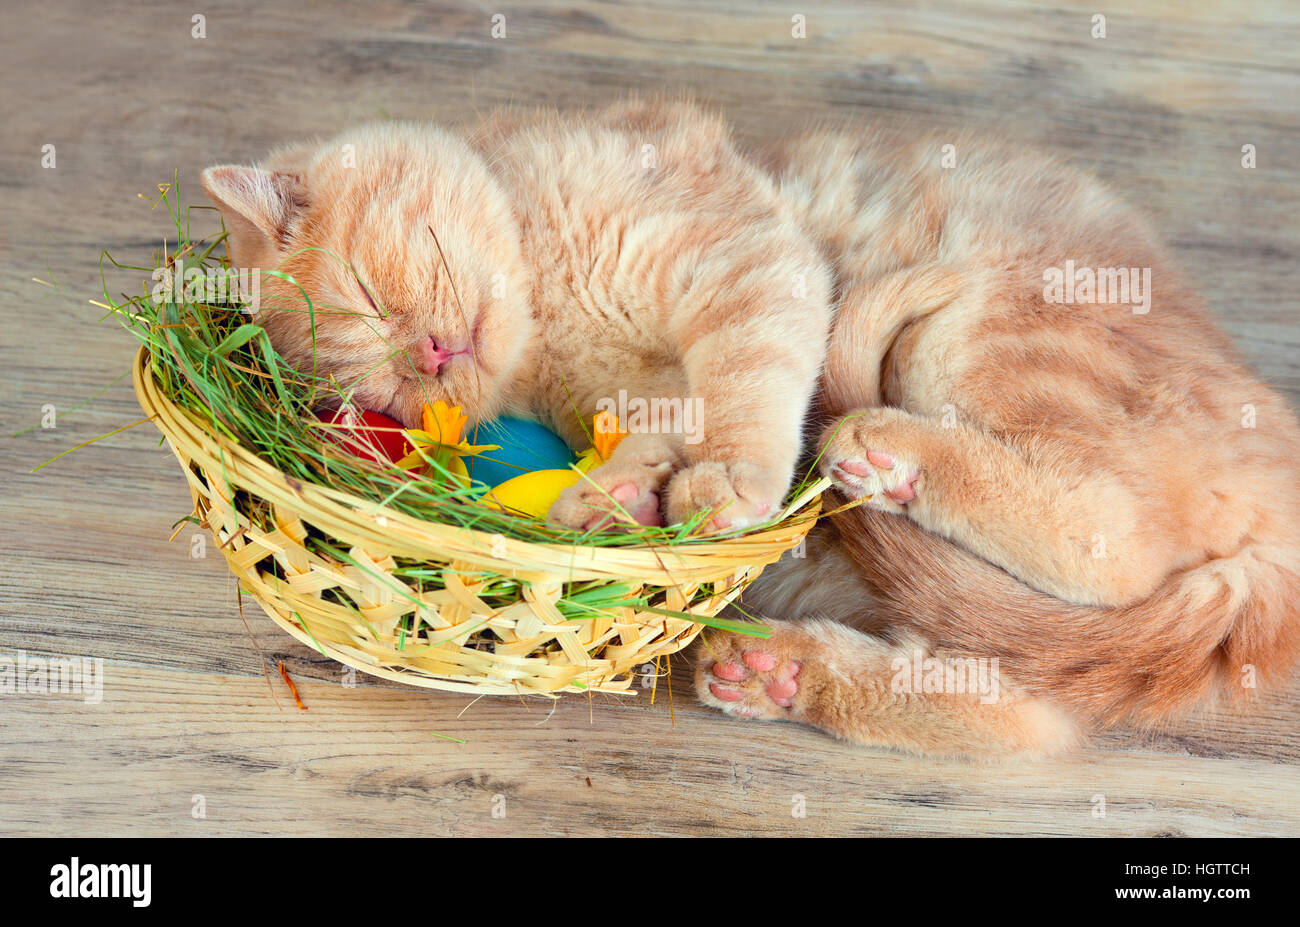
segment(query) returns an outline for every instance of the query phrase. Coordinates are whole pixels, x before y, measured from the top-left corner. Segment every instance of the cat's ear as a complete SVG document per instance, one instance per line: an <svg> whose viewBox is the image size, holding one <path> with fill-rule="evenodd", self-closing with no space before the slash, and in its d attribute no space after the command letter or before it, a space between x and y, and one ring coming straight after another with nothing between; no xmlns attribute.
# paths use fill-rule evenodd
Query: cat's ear
<svg viewBox="0 0 1300 927"><path fill-rule="evenodd" d="M201 173L201 185L220 210L230 235L232 257L240 264L238 254L251 255L283 244L293 222L308 206L307 190L300 175L241 166L214 166Z"/></svg>

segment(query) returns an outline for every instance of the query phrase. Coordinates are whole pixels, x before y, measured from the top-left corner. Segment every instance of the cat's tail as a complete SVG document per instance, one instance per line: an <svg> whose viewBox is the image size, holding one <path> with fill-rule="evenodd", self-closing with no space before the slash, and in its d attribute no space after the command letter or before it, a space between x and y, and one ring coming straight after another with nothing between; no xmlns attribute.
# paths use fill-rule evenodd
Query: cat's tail
<svg viewBox="0 0 1300 927"><path fill-rule="evenodd" d="M1103 725L1125 720L1146 723L1221 698L1252 694L1284 679L1300 655L1300 553L1294 548L1258 544L1172 576L1149 599L1118 607L1076 606L1031 588L1003 570L899 516L859 506L836 516L837 528L851 556L866 573L888 620L914 629L949 650L998 660L1001 670L1031 692L1047 698L1084 720Z"/></svg>

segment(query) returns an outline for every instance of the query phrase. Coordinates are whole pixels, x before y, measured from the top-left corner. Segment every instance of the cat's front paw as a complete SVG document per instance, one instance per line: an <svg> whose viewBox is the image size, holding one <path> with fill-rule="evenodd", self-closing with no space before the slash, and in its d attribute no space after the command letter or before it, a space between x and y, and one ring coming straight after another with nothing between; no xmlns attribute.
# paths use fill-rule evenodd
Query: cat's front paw
<svg viewBox="0 0 1300 927"><path fill-rule="evenodd" d="M677 473L668 485L667 514L669 524L685 523L702 510L711 513L705 524L705 531L716 532L743 529L769 520L777 510L788 485L789 479L767 468L751 463L725 463L709 461L695 464Z"/></svg>
<svg viewBox="0 0 1300 927"><path fill-rule="evenodd" d="M664 461L657 463L633 462L611 462L595 468L577 483L567 489L551 507L547 517L549 522L560 527L589 531L621 524L663 525L660 491L672 471L672 462Z"/></svg>

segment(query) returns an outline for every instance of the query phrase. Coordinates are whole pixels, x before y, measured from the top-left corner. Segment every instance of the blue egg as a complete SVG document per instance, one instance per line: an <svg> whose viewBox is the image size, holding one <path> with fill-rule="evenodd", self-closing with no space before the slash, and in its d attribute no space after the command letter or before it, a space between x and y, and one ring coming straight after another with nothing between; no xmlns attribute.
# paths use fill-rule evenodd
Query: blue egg
<svg viewBox="0 0 1300 927"><path fill-rule="evenodd" d="M467 443L476 444L500 445L500 450L484 451L481 456L463 458L472 480L494 486L527 472L551 469L568 469L569 464L576 461L576 456L559 436L537 422L509 417L505 417L478 424L477 433L473 427L467 427L464 439Z"/></svg>

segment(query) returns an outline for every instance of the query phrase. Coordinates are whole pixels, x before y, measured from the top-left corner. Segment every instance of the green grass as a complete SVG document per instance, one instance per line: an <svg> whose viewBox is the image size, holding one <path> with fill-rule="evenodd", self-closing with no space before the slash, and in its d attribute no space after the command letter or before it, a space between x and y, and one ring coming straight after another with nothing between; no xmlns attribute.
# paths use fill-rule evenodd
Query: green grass
<svg viewBox="0 0 1300 927"><path fill-rule="evenodd" d="M209 207L180 208L177 187L162 187L156 206L164 206L174 226L176 240L155 253L153 267L122 265L105 253L101 261L105 306L148 350L161 391L178 405L206 421L212 430L260 457L291 478L334 488L366 501L419 518L523 540L609 547L674 546L726 537L700 538L698 528L708 513L701 513L684 524L666 527L624 525L585 532L562 529L538 519L500 512L477 501L489 488L479 483L465 487L453 481L437 460L432 460L427 479L415 479L397 466L378 464L349 454L326 436L327 425L316 418L313 409L338 406L349 401L353 389L327 377L293 368L276 351L265 331L235 298L220 304L189 300L183 292L164 303L153 299L154 271L183 258L186 268L231 272L217 212ZM109 295L109 272L138 272L144 278L140 295ZM298 287L315 329L317 314L350 310L318 305ZM192 215L211 230L203 237L191 230ZM812 479L806 477L791 493L792 499L808 489ZM297 282L281 271L265 271L293 283Z"/></svg>

